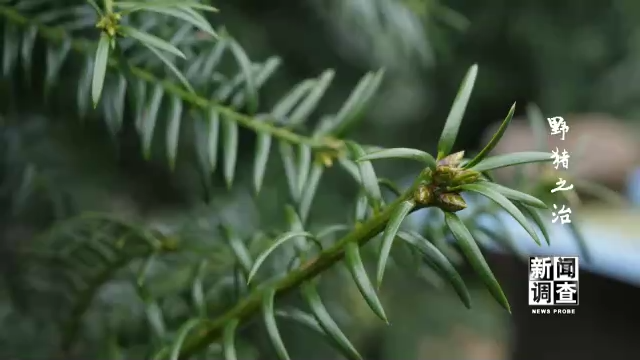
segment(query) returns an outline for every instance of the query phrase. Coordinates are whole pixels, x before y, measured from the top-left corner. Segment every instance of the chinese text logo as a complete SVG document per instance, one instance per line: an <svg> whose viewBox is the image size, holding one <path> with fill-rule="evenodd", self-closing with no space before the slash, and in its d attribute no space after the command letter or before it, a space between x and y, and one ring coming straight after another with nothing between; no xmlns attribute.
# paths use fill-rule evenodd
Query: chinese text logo
<svg viewBox="0 0 640 360"><path fill-rule="evenodd" d="M536 307L571 306L577 306L579 303L578 288L579 274L579 261L578 257L548 256L550 257L529 257L529 305ZM549 314L551 313L560 314L576 313L574 309L559 309L539 308L533 310L533 313L538 313Z"/></svg>

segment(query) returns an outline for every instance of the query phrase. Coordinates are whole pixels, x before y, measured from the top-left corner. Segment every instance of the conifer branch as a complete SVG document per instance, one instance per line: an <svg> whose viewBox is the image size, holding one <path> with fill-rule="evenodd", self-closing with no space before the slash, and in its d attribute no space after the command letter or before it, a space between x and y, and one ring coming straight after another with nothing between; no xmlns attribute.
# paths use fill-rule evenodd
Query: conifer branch
<svg viewBox="0 0 640 360"><path fill-rule="evenodd" d="M109 67L120 68L126 67L131 74L139 79L152 84L159 85L167 92L196 107L207 109L213 108L222 115L244 127L258 133L265 133L292 144L308 146L316 150L329 149L336 150L342 148L343 142L329 137L315 138L296 133L284 127L275 126L272 122L273 118L264 117L259 121L248 115L236 111L232 108L185 90L172 81L161 79L152 73L142 68L125 64L110 56L108 63ZM61 43L66 40L70 40L70 48L75 51L90 56L95 52L96 43L88 40L73 38L62 28L43 24L35 19L30 19L10 6L0 5L0 15L17 25L27 28L33 26L37 28L40 37L50 42Z"/></svg>
<svg viewBox="0 0 640 360"><path fill-rule="evenodd" d="M382 211L357 227L339 240L332 246L291 272L281 279L256 289L246 298L224 314L204 325L202 330L188 341L183 347L179 359L187 359L205 348L220 337L225 325L236 318L241 323L245 323L245 320L260 311L262 299L267 290L275 289L277 296L281 296L291 290L297 289L304 283L314 278L344 258L346 245L350 243L355 243L362 246L383 231L393 213L398 205L412 196L418 184L416 183L401 196L391 203Z"/></svg>

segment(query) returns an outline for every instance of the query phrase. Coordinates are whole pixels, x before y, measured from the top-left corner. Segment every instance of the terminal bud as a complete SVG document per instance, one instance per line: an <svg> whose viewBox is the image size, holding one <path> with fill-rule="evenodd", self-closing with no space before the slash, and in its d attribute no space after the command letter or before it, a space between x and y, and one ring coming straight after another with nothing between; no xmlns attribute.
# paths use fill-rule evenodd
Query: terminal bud
<svg viewBox="0 0 640 360"><path fill-rule="evenodd" d="M460 151L449 155L438 161L438 166L442 166L457 167L459 166L464 156L465 151Z"/></svg>
<svg viewBox="0 0 640 360"><path fill-rule="evenodd" d="M452 185L455 186L474 183L480 178L481 174L481 173L474 170L461 170L461 171L457 173L454 177L452 181Z"/></svg>
<svg viewBox="0 0 640 360"><path fill-rule="evenodd" d="M414 194L414 200L417 204L422 205L426 205L430 204L433 198L433 195L430 188L428 186L424 185L420 185L416 190Z"/></svg>
<svg viewBox="0 0 640 360"><path fill-rule="evenodd" d="M439 165L436 169L435 173L433 177L434 182L439 185L446 185L444 186L451 185L453 180L457 175L461 171L456 168L444 165Z"/></svg>
<svg viewBox="0 0 640 360"><path fill-rule="evenodd" d="M456 193L444 193L439 195L438 200L438 204L440 208L446 211L451 212L456 212L464 209L468 206L465 201L460 194Z"/></svg>

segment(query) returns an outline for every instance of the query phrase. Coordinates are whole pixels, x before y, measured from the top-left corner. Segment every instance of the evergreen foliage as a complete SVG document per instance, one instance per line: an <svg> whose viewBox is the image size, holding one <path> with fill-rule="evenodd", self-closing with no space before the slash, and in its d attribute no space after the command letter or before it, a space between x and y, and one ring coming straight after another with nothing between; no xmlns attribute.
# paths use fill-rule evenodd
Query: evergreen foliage
<svg viewBox="0 0 640 360"><path fill-rule="evenodd" d="M173 171L194 155L207 200L223 190L211 186L212 179L220 173L228 189L246 185L259 200L269 168L279 161L283 169L278 179L288 187L287 201L276 201L286 225L264 228L247 235L241 225L221 221L199 237L153 226L126 215L101 212L68 214L64 191L54 192L50 182L62 180L41 175L48 170L16 160L29 138L17 134L8 116L2 129L5 187L19 190L9 195L12 214L17 220L28 199L42 196L41 206L52 206L58 218L53 227L19 250L20 268L18 283L6 281L17 307L55 307L54 314L36 314L33 322L47 321L42 330L51 331L53 342L41 356L176 359L241 357L237 347L250 320L260 318L276 355L288 360L287 338L280 334L279 325L285 320L316 331L348 359L363 358L341 329L317 289L323 272L343 263L372 312L384 322L390 322L378 293L396 244L405 245L450 284L466 308L474 303L459 272L448 240L454 240L464 257L502 308L511 308L475 240L479 234L501 239L474 222L480 213L506 212L516 219L538 244L551 241L545 229L547 206L540 199L492 181L491 171L504 167L551 160L551 154L541 151L493 156L489 155L514 115L515 103L494 138L474 157L465 157L465 152L452 152L479 70L474 64L463 79L444 126L435 156L423 150L400 147L384 148L362 144L346 136L357 129L383 82L384 70L366 73L335 113L319 114L317 108L337 75L329 69L290 88L270 109L262 105L261 91L282 64L277 56L256 62L224 28L214 29L207 18L226 16L211 6L195 0L53 2L36 0L2 0L0 14L3 23L2 68L4 76L15 80L12 100L20 97L26 87L38 87L46 99L54 99L58 88L75 88L73 107L79 119L102 119L113 143L121 142L126 128L134 128L140 152L123 154L153 162L164 156L166 169ZM352 219L339 224L318 224L310 215L325 173L337 171L346 172L358 187ZM374 161L417 161L423 169L407 189L375 174ZM252 132L254 152L250 185L237 181L241 129ZM427 208L437 209L424 234L402 228L408 214ZM375 279L371 279L361 251L379 238ZM491 206L477 206L469 217L457 213L467 207L464 197L489 198ZM281 306L282 294L295 292L301 296L305 308ZM45 47L44 60L39 59L36 43ZM22 302L26 293L37 301Z"/></svg>

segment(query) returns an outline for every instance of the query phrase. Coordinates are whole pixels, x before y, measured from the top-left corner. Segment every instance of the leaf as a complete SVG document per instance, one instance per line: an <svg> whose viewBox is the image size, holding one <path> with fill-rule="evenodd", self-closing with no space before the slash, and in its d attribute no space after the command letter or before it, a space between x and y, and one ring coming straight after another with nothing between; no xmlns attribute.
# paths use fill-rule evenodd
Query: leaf
<svg viewBox="0 0 640 360"><path fill-rule="evenodd" d="M113 85L108 87L108 91L104 94L102 101L102 105L106 124L111 135L115 138L122 126L126 96L126 90L127 84L124 74L118 73L115 77Z"/></svg>
<svg viewBox="0 0 640 360"><path fill-rule="evenodd" d="M178 148L180 126L182 117L182 100L176 96L172 98L171 106L170 121L167 127L167 135L166 139L167 145L167 155L169 162L170 168L173 172L175 170L175 166Z"/></svg>
<svg viewBox="0 0 640 360"><path fill-rule="evenodd" d="M103 0L104 9L106 13L111 13L113 12L114 0Z"/></svg>
<svg viewBox="0 0 640 360"><path fill-rule="evenodd" d="M61 28L68 30L74 30L77 26L82 25L85 27L90 26L95 24L94 17L88 12L86 7L82 5L58 8L52 8L48 11L42 12L41 8L42 4L39 4L41 13L34 16L34 20L40 24L45 25L49 25L60 24Z"/></svg>
<svg viewBox="0 0 640 360"><path fill-rule="evenodd" d="M328 337L329 337L334 341L345 357L352 360L362 360L361 356L343 333L327 311L320 298L315 288L312 284L307 282L302 284L301 287L302 294L305 300L311 309L314 316Z"/></svg>
<svg viewBox="0 0 640 360"><path fill-rule="evenodd" d="M88 246L80 246L70 251L66 258L67 261L81 263L89 268L94 267L94 268L99 267L109 266L111 257L106 254L102 251L92 247Z"/></svg>
<svg viewBox="0 0 640 360"><path fill-rule="evenodd" d="M120 359L124 358L123 351L122 347L119 344L117 336L116 330L109 328L107 324L106 328L105 339L107 343L105 347L106 347L105 351L107 355L105 356L111 359Z"/></svg>
<svg viewBox="0 0 640 360"><path fill-rule="evenodd" d="M337 232L343 231L347 231L351 229L351 227L347 225L343 224L333 224L335 225L330 225L324 228L316 234L316 238L321 240L322 239Z"/></svg>
<svg viewBox="0 0 640 360"><path fill-rule="evenodd" d="M301 196L304 190L307 185L308 176L310 171L312 154L311 149L309 146L302 144L297 147L298 150L297 155L298 165L297 163L298 174L297 193Z"/></svg>
<svg viewBox="0 0 640 360"><path fill-rule="evenodd" d="M356 223L356 224L364 222L369 215L368 201L367 196L361 193L358 197L355 208L355 212L354 216Z"/></svg>
<svg viewBox="0 0 640 360"><path fill-rule="evenodd" d="M623 206L627 206L630 204L625 197L617 192L605 186L595 182L591 181L578 179L574 179L573 182L578 191L586 193L594 197L610 203L616 205Z"/></svg>
<svg viewBox="0 0 640 360"><path fill-rule="evenodd" d="M202 31L210 35L215 38L218 38L218 36L211 26L209 22L203 15L198 12L189 4L185 4L178 7L193 19L189 20L186 20ZM217 11L217 9L209 6L208 9L211 9L208 11Z"/></svg>
<svg viewBox="0 0 640 360"><path fill-rule="evenodd" d="M275 318L274 305L274 299L277 291L273 288L269 288L264 294L262 303L263 317L268 336L278 356L282 360L289 360L290 358L280 335Z"/></svg>
<svg viewBox="0 0 640 360"><path fill-rule="evenodd" d="M82 243L79 247L75 249L74 253L85 250L79 255L87 259L92 259L92 262L95 267L100 266L108 266L117 260L117 250L108 240L102 241L100 240L101 234L96 231L91 237L89 243Z"/></svg>
<svg viewBox="0 0 640 360"><path fill-rule="evenodd" d="M126 9L128 13L135 11L146 10L151 7L177 7L175 6L187 7L200 10L212 12L218 12L218 9L209 5L203 4L195 0L159 0L152 3L142 2L117 1L113 4L117 8Z"/></svg>
<svg viewBox="0 0 640 360"><path fill-rule="evenodd" d="M440 20L445 24L450 26L453 29L461 33L465 32L467 30L471 23L467 17L460 13L447 6L439 5L436 10L434 14Z"/></svg>
<svg viewBox="0 0 640 360"><path fill-rule="evenodd" d="M277 121L284 122L285 118L292 110L299 101L308 93L313 89L317 82L316 80L307 79L301 82L296 85L276 103L272 109L271 114Z"/></svg>
<svg viewBox="0 0 640 360"><path fill-rule="evenodd" d="M333 127L335 115L322 115L319 120L317 125L314 128L312 135L315 138L321 138L325 136L330 132Z"/></svg>
<svg viewBox="0 0 640 360"><path fill-rule="evenodd" d="M312 167L302 194L301 199L299 203L299 212L301 220L304 224L307 221L313 199L317 190L321 177L324 171L324 166L320 164L314 164Z"/></svg>
<svg viewBox="0 0 640 360"><path fill-rule="evenodd" d="M270 150L272 138L269 133L258 133L257 138L256 152L255 157L253 178L254 182L254 190L256 195L260 192L261 188L264 178Z"/></svg>
<svg viewBox="0 0 640 360"><path fill-rule="evenodd" d="M517 240L513 237L509 228L500 223L496 223L496 227L500 228L494 230L483 226L476 225L471 232L474 238L478 239L478 236L483 236L487 240L498 244L515 256L521 259L526 259L526 256L517 245Z"/></svg>
<svg viewBox="0 0 640 360"><path fill-rule="evenodd" d="M44 83L45 90L45 94L49 92L58 79L59 73L62 67L71 47L71 40L65 39L62 44L59 48L55 48L52 46L47 47L46 58L46 67L45 84Z"/></svg>
<svg viewBox="0 0 640 360"><path fill-rule="evenodd" d="M191 331L203 322L205 320L199 319L190 319L180 328L171 348L170 360L178 360L182 346L189 332Z"/></svg>
<svg viewBox="0 0 640 360"><path fill-rule="evenodd" d="M494 156L486 158L469 169L481 172L516 165L537 162L552 161L552 154L545 152L517 152L515 153Z"/></svg>
<svg viewBox="0 0 640 360"><path fill-rule="evenodd" d="M236 259L242 268L246 275L251 272L253 266L251 257L249 251L244 243L228 226L224 225L220 225L220 229L231 248L233 252Z"/></svg>
<svg viewBox="0 0 640 360"><path fill-rule="evenodd" d="M120 25L119 28L123 35L128 36L136 40L149 47L153 47L173 54L186 60L186 56L178 48L166 41L156 36L136 29L125 25Z"/></svg>
<svg viewBox="0 0 640 360"><path fill-rule="evenodd" d="M152 263L156 258L158 254L157 253L153 253L146 258L137 275L136 284L136 290L138 295L145 305L144 309L147 321L153 332L156 338L160 341L166 337L166 325L163 313L161 308L156 300L152 298L146 286L146 281L148 277L148 273Z"/></svg>
<svg viewBox="0 0 640 360"><path fill-rule="evenodd" d="M520 202L527 205L541 209L547 209L548 207L545 203L535 197L519 191L506 187L496 183L490 182L481 182L477 184L481 184L501 194L507 198L513 200Z"/></svg>
<svg viewBox="0 0 640 360"><path fill-rule="evenodd" d="M195 156L198 165L197 171L202 191L202 199L207 203L211 203L213 192L213 185L211 181L212 170L209 157L209 140L208 136L209 128L209 123L205 117L196 111L191 114L194 117L191 123L193 127L192 131Z"/></svg>
<svg viewBox="0 0 640 360"><path fill-rule="evenodd" d="M511 215L531 236L538 245L541 245L535 229L532 228L530 224L520 210L503 195L482 183L478 183L476 184L472 184L462 185L460 188L465 191L469 191L478 193L488 198L493 201Z"/></svg>
<svg viewBox="0 0 640 360"><path fill-rule="evenodd" d="M142 125L143 149L143 157L147 160L151 157L151 147L158 114L162 101L164 90L161 85L156 85L149 105L145 112L145 116Z"/></svg>
<svg viewBox="0 0 640 360"><path fill-rule="evenodd" d="M556 195L566 200L570 208L571 207L580 207L582 204L582 200L577 191L564 191ZM546 185L548 190L552 189L556 183L552 179L549 178L545 179L541 179L547 184L539 184L542 186Z"/></svg>
<svg viewBox="0 0 640 360"><path fill-rule="evenodd" d="M296 169L295 162L295 158L293 150L293 146L286 142L280 140L279 145L279 150L283 164L288 185L290 194L294 202L298 202L300 195L298 191L297 181L298 175Z"/></svg>
<svg viewBox="0 0 640 360"><path fill-rule="evenodd" d="M8 77L12 70L18 57L18 51L19 43L18 39L17 30L15 26L11 22L7 21L5 24L3 42L3 47L2 68L4 77Z"/></svg>
<svg viewBox="0 0 640 360"><path fill-rule="evenodd" d="M502 306L511 314L510 306L500 286L488 265L475 241L464 224L456 214L445 212L445 221L446 225L454 236L460 248L472 267L485 284L492 295L498 302Z"/></svg>
<svg viewBox="0 0 640 360"><path fill-rule="evenodd" d="M535 148L539 151L543 151L547 149L548 145L548 139L546 123L543 115L541 109L535 104L531 103L527 105L526 110L527 118L533 132L533 137L535 144Z"/></svg>
<svg viewBox="0 0 640 360"><path fill-rule="evenodd" d="M118 120L115 111L114 104L115 106L114 91L113 86L107 85L108 91L107 90L102 98L102 110L109 133L115 138L118 132Z"/></svg>
<svg viewBox="0 0 640 360"><path fill-rule="evenodd" d="M455 265L462 264L463 260L462 256L458 250L452 246L447 236L445 224L441 223L442 224L435 223L434 215L437 213L434 211L430 217L432 224L426 226L424 230L425 234L442 253Z"/></svg>
<svg viewBox="0 0 640 360"><path fill-rule="evenodd" d="M540 230L547 244L550 245L550 237L546 223L542 218L538 210L530 208L525 205L520 205L516 204L516 206L536 224Z"/></svg>
<svg viewBox="0 0 640 360"><path fill-rule="evenodd" d="M495 177L488 171L484 171L486 172L482 172L482 176L487 179L487 180L495 183L496 182Z"/></svg>
<svg viewBox="0 0 640 360"><path fill-rule="evenodd" d="M94 10L95 10L97 14L100 18L104 16L102 11L98 5L95 1L96 0L87 0L87 4L88 2Z"/></svg>
<svg viewBox="0 0 640 360"><path fill-rule="evenodd" d="M383 178L379 178L378 183L396 196L396 197L400 197L402 195L402 191L389 179Z"/></svg>
<svg viewBox="0 0 640 360"><path fill-rule="evenodd" d="M195 91L186 78L182 73L165 55L160 52L155 48L145 43L143 45L146 47L164 63L178 79L188 91L195 94Z"/></svg>
<svg viewBox="0 0 640 360"><path fill-rule="evenodd" d="M134 84L134 91L130 93L132 98L131 97L130 101L133 105L133 111L135 115L135 127L138 132L142 132L145 115L145 110L147 94L147 86L146 82L142 81L135 81Z"/></svg>
<svg viewBox="0 0 640 360"><path fill-rule="evenodd" d="M248 100L248 105L249 113L256 113L258 106L258 99L257 88L255 82L255 80L252 75L252 65L247 55L240 45L233 39L229 44L232 52L244 76L245 83Z"/></svg>
<svg viewBox="0 0 640 360"><path fill-rule="evenodd" d="M462 278L448 259L430 242L416 232L411 232L399 231L398 237L415 247L436 269L441 275L448 279L451 284L463 303L467 308L471 308L471 302L470 295L466 287Z"/></svg>
<svg viewBox="0 0 640 360"><path fill-rule="evenodd" d="M337 159L340 166L340 167L344 169L357 183L361 183L361 177L359 171L358 165L354 162L346 158L342 157L341 157Z"/></svg>
<svg viewBox="0 0 640 360"><path fill-rule="evenodd" d="M270 254L279 247L288 241L294 239L301 237L312 237L312 234L304 231L291 231L283 234L274 240L274 242L257 257L247 276L247 284L249 284L261 266Z"/></svg>
<svg viewBox="0 0 640 360"><path fill-rule="evenodd" d="M487 156L493 150L500 140L504 134L513 117L515 110L516 103L514 103L510 109L506 117L497 131L486 146L482 149L480 153L476 155L473 159L464 165L464 168L469 168L477 164Z"/></svg>
<svg viewBox="0 0 640 360"><path fill-rule="evenodd" d="M37 172L36 165L29 163L24 168L24 170L22 170L22 174L20 184L12 200L13 204L12 215L17 215L21 213L25 208L28 203L29 198L34 194L34 190L36 189L35 185L37 181Z"/></svg>
<svg viewBox="0 0 640 360"><path fill-rule="evenodd" d="M148 299L146 292L145 284L147 280L149 271L151 268L152 264L157 258L158 254L154 252L146 257L140 267L136 276L136 283L137 290L139 294L143 301L147 301Z"/></svg>
<svg viewBox="0 0 640 360"><path fill-rule="evenodd" d="M168 42L172 44L177 45L181 44L183 41L188 40L188 36L193 34L191 25L187 23L183 23L178 29L174 31L172 36L170 37Z"/></svg>
<svg viewBox="0 0 640 360"><path fill-rule="evenodd" d="M370 153L363 156L356 160L357 162L382 159L397 158L401 158L415 160L419 161L427 166L432 169L436 169L436 160L429 154L423 151L415 149L405 148L391 148Z"/></svg>
<svg viewBox="0 0 640 360"><path fill-rule="evenodd" d="M124 119L124 114L126 98L127 82L125 76L119 73L116 88L113 98L113 105L116 118L115 130L120 132Z"/></svg>
<svg viewBox="0 0 640 360"><path fill-rule="evenodd" d="M437 147L438 151L437 159L440 160L451 152L455 141L457 137L461 122L463 117L475 83L478 71L478 67L476 63L470 67L470 68L465 76L459 89L446 121Z"/></svg>
<svg viewBox="0 0 640 360"><path fill-rule="evenodd" d="M419 264L416 269L415 272L419 280L423 281L428 285L438 290L444 289L444 281L440 274L434 269L434 267L425 260L423 264Z"/></svg>
<svg viewBox="0 0 640 360"><path fill-rule="evenodd" d="M78 112L80 119L84 119L88 110L90 89L91 89L92 75L93 63L91 59L87 58L84 66L80 75L77 87L77 91L76 96Z"/></svg>
<svg viewBox="0 0 640 360"><path fill-rule="evenodd" d="M238 319L233 319L228 322L225 326L223 332L223 344L224 360L237 360L236 350L235 345L235 336L236 330L240 322Z"/></svg>
<svg viewBox="0 0 640 360"><path fill-rule="evenodd" d="M289 121L287 123L291 125L297 125L308 119L308 118L316 107L333 79L335 72L332 70L326 70L318 79L313 86L307 97L295 108L289 117Z"/></svg>
<svg viewBox="0 0 640 360"><path fill-rule="evenodd" d="M228 41L224 38L220 38L212 48L210 52L206 55L205 61L203 65L202 71L195 75L203 75L209 78L213 73L214 68L219 64L222 59L224 55L228 45Z"/></svg>
<svg viewBox="0 0 640 360"><path fill-rule="evenodd" d="M312 330L317 332L323 336L326 336L325 332L319 324L317 320L311 315L303 311L296 309L291 309L287 310L277 310L275 313L276 316L284 318L290 320L294 321L307 327Z"/></svg>
<svg viewBox="0 0 640 360"><path fill-rule="evenodd" d="M27 80L29 80L31 75L32 67L32 58L35 41L38 33L38 28L35 26L30 26L26 31L22 39L21 48L22 65L26 75Z"/></svg>
<svg viewBox="0 0 640 360"><path fill-rule="evenodd" d="M227 188L231 188L234 178L237 159L238 143L238 126L236 122L227 118L222 118L222 131L223 135L222 139L223 143L224 159L224 166L223 173L227 187Z"/></svg>
<svg viewBox="0 0 640 360"><path fill-rule="evenodd" d="M285 208L285 214L287 222L289 226L290 231L297 232L304 232L304 226L301 219L295 209L292 206L288 205ZM304 237L297 237L295 241L297 249L303 252L307 250L307 242ZM310 236L305 238L313 241L313 242L318 244L317 240L312 236ZM322 248L321 244L319 247Z"/></svg>
<svg viewBox="0 0 640 360"><path fill-rule="evenodd" d="M369 73L361 79L336 115L332 123L332 132L336 137L343 133L357 121L361 119L369 103L377 91L382 81L384 74L384 70L380 70L375 73Z"/></svg>
<svg viewBox="0 0 640 360"><path fill-rule="evenodd" d="M101 33L100 39L95 57L93 73L92 88L92 99L94 108L96 108L100 98L103 88L109 54L110 38L106 33Z"/></svg>
<svg viewBox="0 0 640 360"><path fill-rule="evenodd" d="M415 206L414 202L410 200L405 200L395 208L394 208L384 232L377 267L377 287L380 288L383 278L386 265L394 240L402 222Z"/></svg>
<svg viewBox="0 0 640 360"><path fill-rule="evenodd" d="M369 199L370 203L374 209L379 209L383 202L381 193L376 175L372 165L369 161L361 161L357 164L362 185ZM362 158L365 154L363 149L357 143L348 140L345 144L352 154L355 159Z"/></svg>
<svg viewBox="0 0 640 360"><path fill-rule="evenodd" d="M351 242L346 245L345 250L346 257L345 258L347 266L355 282L363 297L374 313L388 325L388 320L384 311L384 309L369 278L363 265L358 244L353 242Z"/></svg>
<svg viewBox="0 0 640 360"><path fill-rule="evenodd" d="M211 172L215 172L217 165L217 159L218 145L220 122L219 114L217 110L213 107L208 109L208 131L207 150L208 160Z"/></svg>
<svg viewBox="0 0 640 360"><path fill-rule="evenodd" d="M155 334L158 339L164 339L166 332L166 328L165 321L162 310L157 302L158 301L151 300L146 302L145 311L146 316L150 326L153 330Z"/></svg>
<svg viewBox="0 0 640 360"><path fill-rule="evenodd" d="M592 259L591 252L588 247L587 242L578 226L577 227L575 220L575 216L571 222L567 224L571 233L576 241L579 251L581 255L585 262L590 262Z"/></svg>
<svg viewBox="0 0 640 360"><path fill-rule="evenodd" d="M202 71L204 64L207 59L208 54L199 54L196 59L191 62L188 66L185 71L185 77L189 80L198 80L202 81L205 76Z"/></svg>
<svg viewBox="0 0 640 360"><path fill-rule="evenodd" d="M280 65L281 61L278 57L272 56L262 65L257 66L258 70L256 70L255 83L256 91L258 91L267 80L272 77ZM245 101L248 95L244 92L239 92L234 95L230 105L235 109L237 109L245 105Z"/></svg>
<svg viewBox="0 0 640 360"><path fill-rule="evenodd" d="M151 4L145 4L141 6L130 8L129 13L140 10L144 10L161 14L177 18L185 21L202 31L207 33L214 37L217 37L217 35L207 20L199 14L191 9L188 8L189 5L181 6L176 2L175 8L164 5L158 5L149 3Z"/></svg>
<svg viewBox="0 0 640 360"><path fill-rule="evenodd" d="M202 318L206 318L207 308L203 286L203 280L208 263L208 260L201 260L196 267L194 272L193 283L191 287L191 296L194 307L198 315Z"/></svg>

